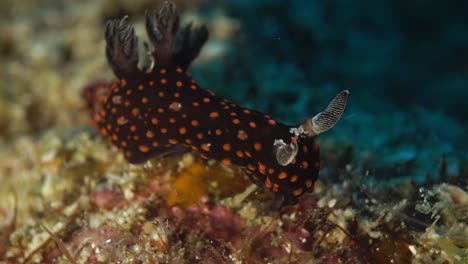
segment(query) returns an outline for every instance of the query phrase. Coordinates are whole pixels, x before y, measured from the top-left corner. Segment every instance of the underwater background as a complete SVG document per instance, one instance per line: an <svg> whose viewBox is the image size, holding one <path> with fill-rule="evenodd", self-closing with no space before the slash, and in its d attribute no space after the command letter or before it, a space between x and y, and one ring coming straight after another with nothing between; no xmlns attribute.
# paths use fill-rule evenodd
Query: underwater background
<svg viewBox="0 0 468 264"><path fill-rule="evenodd" d="M1 0L0 8L0 260L4 263L70 263L327 263L468 263L468 102L468 2L460 0L440 1L382 1L176 0L183 23L206 24L210 35L202 51L189 70L200 86L234 102L267 113L279 121L295 124L320 112L340 90L350 90L347 109L335 127L316 138L321 148L322 170L314 191L294 206L279 211L270 209L268 191L254 187L237 168L224 166L212 161L204 162L194 153L176 155L137 166L130 165L101 138L92 127L82 94L84 87L96 80L114 78L105 58L103 29L107 19L128 15L140 39L145 40L144 11L159 8L164 1L136 0L63 1Z"/></svg>

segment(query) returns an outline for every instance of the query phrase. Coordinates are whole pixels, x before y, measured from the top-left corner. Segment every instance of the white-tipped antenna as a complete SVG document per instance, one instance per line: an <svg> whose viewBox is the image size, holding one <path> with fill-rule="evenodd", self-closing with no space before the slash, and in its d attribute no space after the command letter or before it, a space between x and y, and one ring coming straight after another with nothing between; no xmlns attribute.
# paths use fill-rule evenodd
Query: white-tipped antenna
<svg viewBox="0 0 468 264"><path fill-rule="evenodd" d="M317 135L332 128L337 122L341 116L345 109L347 100L349 94L349 90L344 90L337 95L330 103L323 112L318 113L317 115L310 119L305 120L300 126L299 129L302 135L310 137Z"/></svg>
<svg viewBox="0 0 468 264"><path fill-rule="evenodd" d="M305 120L298 128L292 127L289 132L293 134L297 137L312 137L332 128L340 118L345 109L347 100L349 94L349 90L344 90L337 95L330 103L323 112L321 112L312 118ZM289 165L294 159L298 153L298 144L294 141L288 144L287 144L281 139L275 139L273 145L273 153L278 163L283 166Z"/></svg>

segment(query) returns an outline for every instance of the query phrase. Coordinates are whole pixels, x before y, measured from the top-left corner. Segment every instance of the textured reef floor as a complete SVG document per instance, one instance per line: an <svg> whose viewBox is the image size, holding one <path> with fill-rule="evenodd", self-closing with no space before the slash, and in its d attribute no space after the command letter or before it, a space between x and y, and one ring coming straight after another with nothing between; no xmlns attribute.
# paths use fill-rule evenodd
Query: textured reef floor
<svg viewBox="0 0 468 264"><path fill-rule="evenodd" d="M313 192L303 196L297 205L277 210L272 209L272 196L268 191L254 186L237 167L224 165L212 160L204 161L195 153L175 153L138 166L130 165L95 132L85 111L82 90L92 80L113 77L104 56L103 25L108 18L129 14L139 36L144 36L143 12L161 5L152 1L78 1L66 4L56 1L23 1L0 1L0 83L0 263L468 263L468 153L466 109L444 111L431 107L414 106L404 109L390 102L396 93L342 87L332 79L339 74L318 71L331 66L322 61L314 68L301 61L295 64L293 58L312 57L310 47L299 47L290 42L276 43L264 50L250 40L256 32L249 29L249 20L239 20L235 15L245 9L248 1L234 1L233 5L212 7L205 1L175 1L185 11L182 22L206 23L210 32L208 43L190 70L202 86L234 101L269 113L280 120L299 121L321 110L338 89L351 89L349 107L337 126L331 131L319 137L323 167ZM351 68L361 54L344 59L338 70L351 86L359 84L355 79L364 78L371 86L380 83L368 76L380 74L383 68L371 69L372 60ZM270 35L284 35L278 21L266 15L258 27L263 28L257 44L267 44ZM334 59L329 50L320 46L319 40L333 38L319 31L313 46L324 61ZM445 78L447 92L457 90L458 84ZM298 12L288 23L294 24L304 15ZM312 19L310 27L317 28L320 23ZM428 90L427 101L437 97ZM258 0L257 9L269 4ZM417 97L418 92L408 92L407 96ZM384 46L390 54L396 48ZM459 105L460 99L454 98L453 106ZM283 58L288 52L293 54L291 59ZM373 59L387 60L376 55Z"/></svg>

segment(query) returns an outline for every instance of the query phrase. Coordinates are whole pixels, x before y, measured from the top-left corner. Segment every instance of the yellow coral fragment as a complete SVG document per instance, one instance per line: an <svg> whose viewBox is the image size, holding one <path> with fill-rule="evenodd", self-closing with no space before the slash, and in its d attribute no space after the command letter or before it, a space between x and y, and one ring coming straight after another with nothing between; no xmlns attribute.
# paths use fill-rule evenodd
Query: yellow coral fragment
<svg viewBox="0 0 468 264"><path fill-rule="evenodd" d="M184 207L197 203L203 195L205 195L210 192L215 194L221 198L233 195L243 191L249 183L245 178L243 173L220 164L210 165L195 162L182 170L173 184L167 196L167 201L169 205L178 205Z"/></svg>
<svg viewBox="0 0 468 264"><path fill-rule="evenodd" d="M194 163L188 167L181 172L179 176L173 184L167 198L168 205L173 205L177 204L184 207L197 202L204 193L206 193L206 186L207 184L203 176L206 172L203 165L198 163Z"/></svg>

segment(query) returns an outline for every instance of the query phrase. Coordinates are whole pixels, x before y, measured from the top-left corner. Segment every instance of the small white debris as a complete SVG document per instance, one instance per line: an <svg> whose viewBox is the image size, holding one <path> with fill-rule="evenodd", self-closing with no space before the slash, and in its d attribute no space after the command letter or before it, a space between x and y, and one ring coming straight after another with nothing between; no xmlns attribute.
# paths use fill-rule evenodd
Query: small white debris
<svg viewBox="0 0 468 264"><path fill-rule="evenodd" d="M417 253L417 251L415 245L409 245L408 248L413 255L416 255Z"/></svg>
<svg viewBox="0 0 468 264"><path fill-rule="evenodd" d="M126 200L130 200L134 198L135 195L133 191L127 188L127 189L124 190L124 196Z"/></svg>

